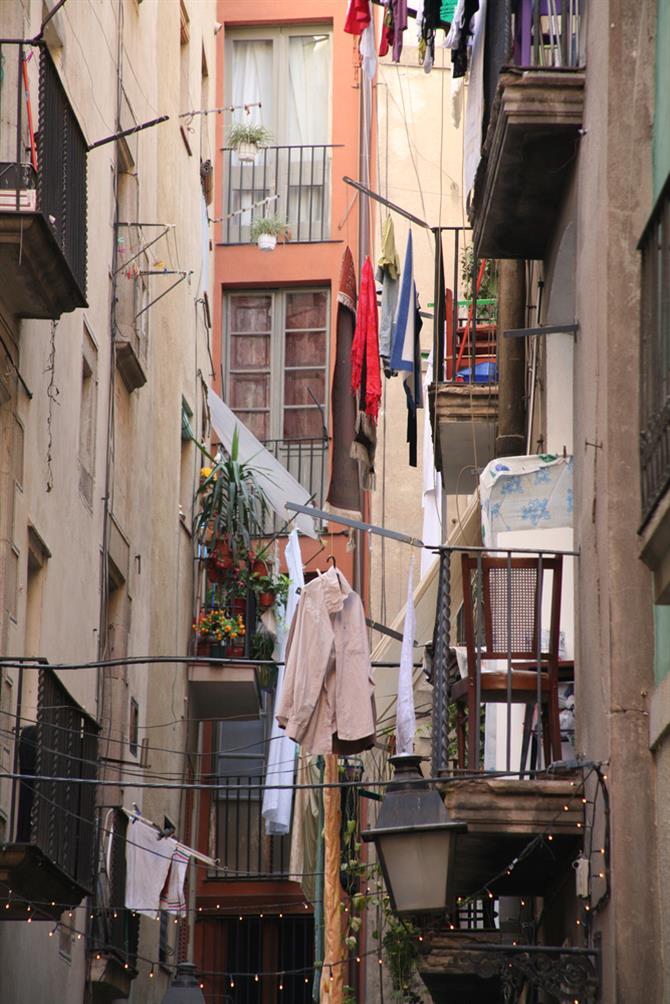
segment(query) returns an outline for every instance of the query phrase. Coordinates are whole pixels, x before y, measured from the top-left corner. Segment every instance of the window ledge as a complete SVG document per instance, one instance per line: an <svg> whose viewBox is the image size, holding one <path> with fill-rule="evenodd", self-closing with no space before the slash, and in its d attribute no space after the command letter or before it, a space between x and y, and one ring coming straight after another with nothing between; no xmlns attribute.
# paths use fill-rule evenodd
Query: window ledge
<svg viewBox="0 0 670 1004"><path fill-rule="evenodd" d="M651 696L649 718L649 745L652 750L656 749L665 739L670 729L670 672L658 685Z"/></svg>

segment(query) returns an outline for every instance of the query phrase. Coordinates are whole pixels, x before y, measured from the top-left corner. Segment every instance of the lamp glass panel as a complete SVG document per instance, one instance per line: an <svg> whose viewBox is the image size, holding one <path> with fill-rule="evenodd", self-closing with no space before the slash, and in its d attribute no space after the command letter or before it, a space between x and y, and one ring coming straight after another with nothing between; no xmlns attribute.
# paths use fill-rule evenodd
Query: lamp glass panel
<svg viewBox="0 0 670 1004"><path fill-rule="evenodd" d="M450 832L437 830L432 832L397 834L379 837L377 841L378 852L383 859L388 880L392 888L392 895L398 912L424 912L445 910L449 854L452 837Z"/></svg>

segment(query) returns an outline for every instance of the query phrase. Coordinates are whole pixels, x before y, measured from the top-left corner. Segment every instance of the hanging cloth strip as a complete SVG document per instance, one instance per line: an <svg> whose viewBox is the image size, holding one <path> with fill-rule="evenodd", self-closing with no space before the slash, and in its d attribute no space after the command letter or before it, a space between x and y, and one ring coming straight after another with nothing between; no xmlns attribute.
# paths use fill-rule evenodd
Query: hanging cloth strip
<svg viewBox="0 0 670 1004"><path fill-rule="evenodd" d="M360 392L362 410L376 423L381 399L381 381L380 377L378 327L376 295L372 265L368 256L362 268L357 320L352 349L352 392Z"/></svg>
<svg viewBox="0 0 670 1004"><path fill-rule="evenodd" d="M361 519L361 500L358 463L350 455L354 438L357 413L356 401L351 391L352 375L352 349L356 317L356 278L353 257L348 246L344 252L341 268L337 298L336 340L335 361L331 391L332 427L332 459L327 501L329 510Z"/></svg>
<svg viewBox="0 0 670 1004"><path fill-rule="evenodd" d="M402 371L408 411L407 438L410 447L409 454L409 462L411 466L417 466L417 409L423 407L423 399L421 377L420 333L422 325L413 273L413 252L412 233L410 229L408 236L405 258L393 331L393 340L391 358L391 366L394 370Z"/></svg>
<svg viewBox="0 0 670 1004"><path fill-rule="evenodd" d="M371 13L369 0L349 0L349 4L345 20L344 31L354 35L361 35L371 22Z"/></svg>
<svg viewBox="0 0 670 1004"><path fill-rule="evenodd" d="M381 253L377 263L377 282L382 284L381 303L381 311L379 331L379 349L385 375L388 379L393 373L390 364L393 322L397 305L400 265L395 243L394 228L392 218L389 214L383 224L382 234Z"/></svg>
<svg viewBox="0 0 670 1004"><path fill-rule="evenodd" d="M263 798L262 812L267 835L285 835L289 833L293 803L293 783L297 746L280 727L273 715L273 722L268 753L266 775L272 787L266 787ZM293 529L289 535L285 551L289 577L289 590L286 608L279 616L277 622L277 656L279 667L275 702L276 706L281 698L285 670L284 663L288 631L298 603L299 594L304 585L303 567L297 530Z"/></svg>
<svg viewBox="0 0 670 1004"><path fill-rule="evenodd" d="M414 739L416 728L416 720L414 702L413 681L414 644L416 629L416 618L414 604L413 576L414 572L414 554L411 555L408 579L407 596L398 679L398 689L396 721L397 754L412 754L414 750Z"/></svg>
<svg viewBox="0 0 670 1004"><path fill-rule="evenodd" d="M340 846L341 818L341 793L338 787L324 788L324 827L325 845L324 890L324 916L325 938L323 970L321 976L321 1000L330 1004L343 1004L346 950L343 934L342 890L340 880L341 851ZM339 780L338 763L336 754L328 754L325 758L325 782L335 786Z"/></svg>

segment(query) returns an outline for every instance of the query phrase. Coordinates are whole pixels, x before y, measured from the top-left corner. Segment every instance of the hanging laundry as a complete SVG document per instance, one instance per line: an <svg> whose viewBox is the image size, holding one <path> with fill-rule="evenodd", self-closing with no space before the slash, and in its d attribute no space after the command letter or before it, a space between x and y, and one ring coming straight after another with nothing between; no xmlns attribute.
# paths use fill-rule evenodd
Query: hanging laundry
<svg viewBox="0 0 670 1004"><path fill-rule="evenodd" d="M352 349L352 389L354 393L360 392L362 410L375 421L377 420L381 396L381 383L380 379L378 325L376 295L372 265L368 256L362 268L357 320Z"/></svg>
<svg viewBox="0 0 670 1004"><path fill-rule="evenodd" d="M364 73L368 80L372 80L375 75L377 67L377 57L374 32L374 21L372 18L360 38L359 49Z"/></svg>
<svg viewBox="0 0 670 1004"><path fill-rule="evenodd" d="M354 35L361 35L371 22L371 17L370 0L349 0L349 4L345 18L344 31Z"/></svg>
<svg viewBox="0 0 670 1004"><path fill-rule="evenodd" d="M413 252L412 233L410 229L408 238L392 338L391 366L393 370L402 371L408 411L407 438L410 447L409 454L409 462L411 466L417 466L417 409L423 407L421 372L420 334L422 323L413 273Z"/></svg>
<svg viewBox="0 0 670 1004"><path fill-rule="evenodd" d="M479 8L479 0L458 0L453 16L452 24L445 43L446 47L452 49L452 78L464 77L468 67L468 53L471 46L475 27L475 16Z"/></svg>
<svg viewBox="0 0 670 1004"><path fill-rule="evenodd" d="M412 554L410 561L402 644L398 676L398 688L396 722L396 746L398 754L412 754L414 750L414 738L416 730L416 721L414 701L413 682L414 645L416 629L416 618L414 604L414 588L413 584L414 562L414 554Z"/></svg>
<svg viewBox="0 0 670 1004"><path fill-rule="evenodd" d="M126 870L125 905L127 909L155 918L159 911L161 896L170 871L173 856L177 848L177 841L169 837L160 839L158 831L153 827L131 816L126 835Z"/></svg>
<svg viewBox="0 0 670 1004"><path fill-rule="evenodd" d="M317 786L321 780L318 758L300 752L296 776L297 786L291 831L291 837L289 863L289 879L299 883L307 900L312 901L318 899L317 888L318 869L316 859L320 829L319 825L322 791Z"/></svg>
<svg viewBox="0 0 670 1004"><path fill-rule="evenodd" d="M457 0L441 0L440 7L440 17L442 21L451 23L454 17L454 13L457 5Z"/></svg>
<svg viewBox="0 0 670 1004"><path fill-rule="evenodd" d="M188 914L184 890L185 879L190 858L189 849L177 842L171 861L168 877L160 899L160 910L183 917Z"/></svg>
<svg viewBox="0 0 670 1004"><path fill-rule="evenodd" d="M381 252L377 264L377 270L376 281L382 285L381 302L381 312L379 330L379 350L385 375L388 379L393 373L390 366L393 321L397 304L400 265L395 243L394 228L392 218L389 214L385 219L382 230Z"/></svg>
<svg viewBox="0 0 670 1004"><path fill-rule="evenodd" d="M276 710L277 721L305 752L323 754L332 752L349 755L371 748L375 738L374 688L364 611L361 600L338 569L333 567L305 585L292 623L287 646L285 681Z"/></svg>
<svg viewBox="0 0 670 1004"><path fill-rule="evenodd" d="M332 452L330 481L327 496L327 503L330 511L361 519L361 503L358 460L350 456L353 443L357 412L356 401L351 392L352 375L352 349L356 316L356 280L354 263L350 248L346 247L342 261L337 298L335 362L331 391L332 429Z"/></svg>
<svg viewBox="0 0 670 1004"><path fill-rule="evenodd" d="M362 270L356 328L352 349L352 388L354 392L358 391L358 407L350 456L360 462L363 490L373 490L375 486L376 425L381 397L381 384L377 316L376 292L371 262L367 257Z"/></svg>
<svg viewBox="0 0 670 1004"><path fill-rule="evenodd" d="M265 821L265 830L268 835L284 835L290 832L293 797L294 770L297 753L297 746L273 718L267 761L266 776L271 786L265 788L262 807L262 814ZM297 606L299 593L304 585L304 579L298 532L294 528L289 535L285 550L285 559L288 567L289 583L288 599L285 610L279 614L277 621L277 645L278 675L275 702L277 706L283 688L285 671L284 664L287 637L291 622Z"/></svg>
<svg viewBox="0 0 670 1004"><path fill-rule="evenodd" d="M400 61L403 45L403 37L408 25L408 21L407 0L392 0L393 12L393 39L392 60L396 63Z"/></svg>
<svg viewBox="0 0 670 1004"><path fill-rule="evenodd" d="M382 18L382 26L378 56L383 57L387 55L393 42L393 23L392 0L385 0L384 11Z"/></svg>

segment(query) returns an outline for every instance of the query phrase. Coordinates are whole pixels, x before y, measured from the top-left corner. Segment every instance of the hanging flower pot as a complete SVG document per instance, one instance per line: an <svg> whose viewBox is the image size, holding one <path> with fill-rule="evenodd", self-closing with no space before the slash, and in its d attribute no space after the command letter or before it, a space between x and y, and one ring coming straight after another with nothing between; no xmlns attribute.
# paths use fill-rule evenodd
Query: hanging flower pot
<svg viewBox="0 0 670 1004"><path fill-rule="evenodd" d="M242 142L237 149L237 155L240 162L245 163L253 163L255 160L259 150L259 147L254 143Z"/></svg>
<svg viewBox="0 0 670 1004"><path fill-rule="evenodd" d="M272 251L276 248L277 238L275 235L267 234L262 234L258 237L257 244L258 248L263 251Z"/></svg>
<svg viewBox="0 0 670 1004"><path fill-rule="evenodd" d="M275 596L274 592L268 592L263 592L258 594L258 600L259 606L263 609L268 609L273 606L275 600Z"/></svg>

